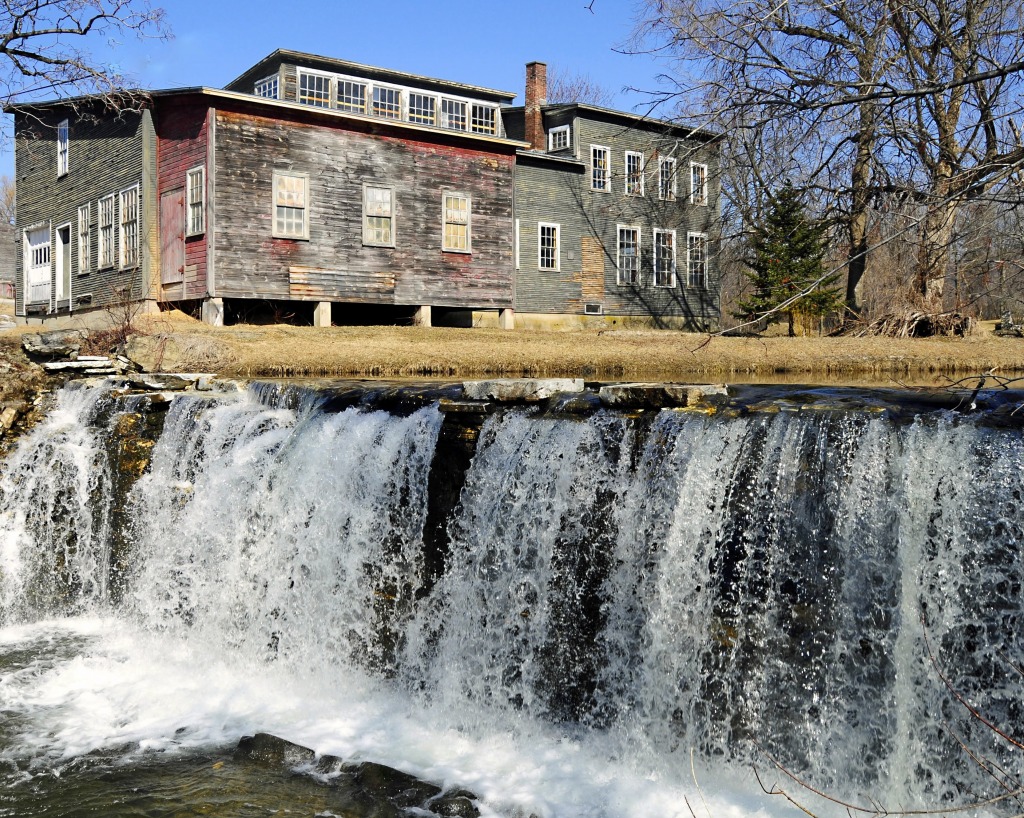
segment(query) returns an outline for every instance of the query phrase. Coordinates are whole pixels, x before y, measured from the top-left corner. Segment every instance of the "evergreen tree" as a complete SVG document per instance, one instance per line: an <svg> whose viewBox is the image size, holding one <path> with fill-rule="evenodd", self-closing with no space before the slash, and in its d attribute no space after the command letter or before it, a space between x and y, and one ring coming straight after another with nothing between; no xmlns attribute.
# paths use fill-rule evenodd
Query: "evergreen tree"
<svg viewBox="0 0 1024 818"><path fill-rule="evenodd" d="M796 189L788 181L778 194L772 197L763 223L756 228L750 242L750 254L745 262L751 269L746 274L754 286L754 294L738 303L739 310L732 314L744 321L756 320L805 290L814 289L768 319L770 323L786 315L789 321L789 334L793 336L801 317L819 318L842 309L843 301L837 286L838 274L824 277L823 259L826 249L826 224L809 217Z"/></svg>

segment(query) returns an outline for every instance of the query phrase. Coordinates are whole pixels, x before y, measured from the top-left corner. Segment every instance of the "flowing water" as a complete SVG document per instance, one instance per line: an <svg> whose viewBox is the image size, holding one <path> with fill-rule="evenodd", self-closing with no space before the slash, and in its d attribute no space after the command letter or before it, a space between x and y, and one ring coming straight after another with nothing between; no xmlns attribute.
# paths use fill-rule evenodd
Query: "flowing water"
<svg viewBox="0 0 1024 818"><path fill-rule="evenodd" d="M773 766L771 758L814 787L856 803L948 809L997 794L1001 777L1021 775L1020 751L980 720L1020 739L1024 647L1020 629L1023 433L950 412L791 411L702 414L671 411L565 417L509 408L467 426L432 404L391 413L357 405L335 411L322 394L254 386L244 393L175 396L140 478L126 482L118 468L126 417L147 408L104 387L72 385L5 462L0 487L0 815L377 815L312 775L250 768L230 753L240 737L261 730L345 759L378 761L440 784L474 791L483 814L546 818L790 814L786 800L762 793L752 769L820 812L829 808ZM988 812L1020 812L1012 802L989 805Z"/></svg>

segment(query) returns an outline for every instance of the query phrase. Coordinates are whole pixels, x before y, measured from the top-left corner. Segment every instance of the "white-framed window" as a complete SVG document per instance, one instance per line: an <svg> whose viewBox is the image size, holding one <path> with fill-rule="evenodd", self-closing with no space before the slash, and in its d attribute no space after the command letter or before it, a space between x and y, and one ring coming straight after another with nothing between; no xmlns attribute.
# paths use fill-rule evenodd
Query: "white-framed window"
<svg viewBox="0 0 1024 818"><path fill-rule="evenodd" d="M548 151L556 151L566 149L570 147L571 139L571 125L565 125L553 128L549 131L548 138Z"/></svg>
<svg viewBox="0 0 1024 818"><path fill-rule="evenodd" d="M79 206L77 215L78 225L77 235L78 239L77 251L78 269L78 274L83 275L89 273L91 242L91 206L89 202Z"/></svg>
<svg viewBox="0 0 1024 818"><path fill-rule="evenodd" d="M538 227L538 266L540 270L551 271L558 271L560 267L560 224L539 222Z"/></svg>
<svg viewBox="0 0 1024 818"><path fill-rule="evenodd" d="M395 247L394 210L394 189L390 187L363 185L363 243L367 245L390 247Z"/></svg>
<svg viewBox="0 0 1024 818"><path fill-rule="evenodd" d="M279 99L279 76L276 74L258 81L254 85L254 94L257 96L270 99Z"/></svg>
<svg viewBox="0 0 1024 818"><path fill-rule="evenodd" d="M326 108L331 106L331 88L332 80L330 75L299 71L298 76L298 102L313 106Z"/></svg>
<svg viewBox="0 0 1024 818"><path fill-rule="evenodd" d="M626 195L635 196L642 196L644 193L644 157L643 153L635 151L625 151L625 180L624 191Z"/></svg>
<svg viewBox="0 0 1024 818"><path fill-rule="evenodd" d="M68 173L69 167L69 120L65 119L58 124L57 129L57 173L58 177Z"/></svg>
<svg viewBox="0 0 1024 818"><path fill-rule="evenodd" d="M429 95L417 93L410 93L408 99L408 121L413 123L429 125L436 125L436 98Z"/></svg>
<svg viewBox="0 0 1024 818"><path fill-rule="evenodd" d="M272 236L276 238L309 239L309 216L308 175L304 173L275 172L273 174L273 215Z"/></svg>
<svg viewBox="0 0 1024 818"><path fill-rule="evenodd" d="M201 235L205 230L205 169L202 165L187 171L186 176L186 235Z"/></svg>
<svg viewBox="0 0 1024 818"><path fill-rule="evenodd" d="M640 227L617 225L617 284L622 285L638 285L640 281Z"/></svg>
<svg viewBox="0 0 1024 818"><path fill-rule="evenodd" d="M336 101L337 109L345 111L366 114L366 84L360 82L337 79Z"/></svg>
<svg viewBox="0 0 1024 818"><path fill-rule="evenodd" d="M610 192L610 150L606 147L591 144L591 190Z"/></svg>
<svg viewBox="0 0 1024 818"><path fill-rule="evenodd" d="M441 126L445 128L464 131L467 130L467 103L463 101L445 98L443 98L441 105Z"/></svg>
<svg viewBox="0 0 1024 818"><path fill-rule="evenodd" d="M654 228L653 233L654 257L654 285L661 287L675 287L676 281L676 231Z"/></svg>
<svg viewBox="0 0 1024 818"><path fill-rule="evenodd" d="M112 267L114 263L114 226L115 196L111 194L98 200L98 223L99 237L98 268L102 269Z"/></svg>
<svg viewBox="0 0 1024 818"><path fill-rule="evenodd" d="M691 233L687 233L687 283L689 287L702 288L707 288L707 235L703 233Z"/></svg>
<svg viewBox="0 0 1024 818"><path fill-rule="evenodd" d="M672 201L676 199L676 160L671 157L662 157L659 159L658 188L659 199L668 201Z"/></svg>
<svg viewBox="0 0 1024 818"><path fill-rule="evenodd" d="M471 199L467 194L445 192L442 196L443 216L443 250L455 252L471 252Z"/></svg>
<svg viewBox="0 0 1024 818"><path fill-rule="evenodd" d="M402 115L401 98L401 90L397 88L375 85L373 89L373 114L379 117L393 119L400 119Z"/></svg>
<svg viewBox="0 0 1024 818"><path fill-rule="evenodd" d="M471 131L475 133L488 134L493 135L497 133L497 126L496 109L492 106L474 103L471 107Z"/></svg>
<svg viewBox="0 0 1024 818"><path fill-rule="evenodd" d="M120 192L119 197L120 232L119 239L120 256L119 260L121 268L130 268L138 265L139 261L139 186L135 185Z"/></svg>
<svg viewBox="0 0 1024 818"><path fill-rule="evenodd" d="M690 162L690 203L695 205L704 206L708 204L707 177L707 167L705 164Z"/></svg>

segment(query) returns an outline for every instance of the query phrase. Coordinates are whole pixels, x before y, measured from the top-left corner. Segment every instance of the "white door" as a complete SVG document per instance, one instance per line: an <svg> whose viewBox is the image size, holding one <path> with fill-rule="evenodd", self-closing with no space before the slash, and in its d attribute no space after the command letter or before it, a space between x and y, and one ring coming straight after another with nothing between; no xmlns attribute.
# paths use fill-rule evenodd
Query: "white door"
<svg viewBox="0 0 1024 818"><path fill-rule="evenodd" d="M25 231L24 239L25 255L24 262L25 268L26 304L49 304L51 291L50 238L50 227L47 225L36 229Z"/></svg>

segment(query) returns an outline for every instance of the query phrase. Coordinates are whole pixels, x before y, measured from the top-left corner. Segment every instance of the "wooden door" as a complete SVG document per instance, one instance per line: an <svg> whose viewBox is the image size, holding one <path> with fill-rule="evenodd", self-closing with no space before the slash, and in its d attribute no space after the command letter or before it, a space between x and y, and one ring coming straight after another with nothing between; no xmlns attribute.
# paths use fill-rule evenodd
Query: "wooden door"
<svg viewBox="0 0 1024 818"><path fill-rule="evenodd" d="M184 279L185 249L185 215L184 188L162 194L160 204L161 268L161 285L166 286L172 284L182 283Z"/></svg>
<svg viewBox="0 0 1024 818"><path fill-rule="evenodd" d="M26 284L26 303L35 304L49 304L51 294L50 227L47 225L38 229L26 231L24 239L24 264Z"/></svg>

